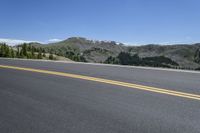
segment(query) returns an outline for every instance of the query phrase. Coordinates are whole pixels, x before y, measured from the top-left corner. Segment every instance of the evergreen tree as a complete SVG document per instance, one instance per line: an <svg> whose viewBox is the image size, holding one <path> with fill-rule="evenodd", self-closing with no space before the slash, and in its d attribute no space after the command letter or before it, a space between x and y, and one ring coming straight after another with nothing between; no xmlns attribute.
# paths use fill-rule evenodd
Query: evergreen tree
<svg viewBox="0 0 200 133"><path fill-rule="evenodd" d="M4 52L3 48L3 44L0 44L0 57L3 57L3 52Z"/></svg>
<svg viewBox="0 0 200 133"><path fill-rule="evenodd" d="M0 44L0 57L3 57L4 52L3 45L4 44Z"/></svg>
<svg viewBox="0 0 200 133"><path fill-rule="evenodd" d="M3 57L10 57L10 51L9 46L8 46L5 44L4 43L2 47L4 48L2 48L3 52Z"/></svg>
<svg viewBox="0 0 200 133"><path fill-rule="evenodd" d="M25 42L22 47L22 54L23 56L27 56L27 44Z"/></svg>
<svg viewBox="0 0 200 133"><path fill-rule="evenodd" d="M52 52L49 56L49 59L52 60L54 59Z"/></svg>
<svg viewBox="0 0 200 133"><path fill-rule="evenodd" d="M34 60L35 58L34 47L32 45L31 50L31 55Z"/></svg>
<svg viewBox="0 0 200 133"><path fill-rule="evenodd" d="M15 58L15 54L13 49L11 47L11 58Z"/></svg>
<svg viewBox="0 0 200 133"><path fill-rule="evenodd" d="M42 53L40 49L37 56L37 59L42 59Z"/></svg>
<svg viewBox="0 0 200 133"><path fill-rule="evenodd" d="M12 57L11 52L12 48L9 47L9 46L5 44L1 44L0 47L0 57Z"/></svg>
<svg viewBox="0 0 200 133"><path fill-rule="evenodd" d="M27 51L31 51L32 49L32 47L30 43L27 47Z"/></svg>
<svg viewBox="0 0 200 133"><path fill-rule="evenodd" d="M44 52L42 56L45 57L46 57L46 54Z"/></svg>
<svg viewBox="0 0 200 133"><path fill-rule="evenodd" d="M110 57L107 58L104 63L109 64L119 64L119 62L118 58L110 56Z"/></svg>
<svg viewBox="0 0 200 133"><path fill-rule="evenodd" d="M19 59L20 55L20 48L21 47L17 46L17 56Z"/></svg>
<svg viewBox="0 0 200 133"><path fill-rule="evenodd" d="M200 63L200 48L198 49L197 49L194 56L194 60L196 63Z"/></svg>

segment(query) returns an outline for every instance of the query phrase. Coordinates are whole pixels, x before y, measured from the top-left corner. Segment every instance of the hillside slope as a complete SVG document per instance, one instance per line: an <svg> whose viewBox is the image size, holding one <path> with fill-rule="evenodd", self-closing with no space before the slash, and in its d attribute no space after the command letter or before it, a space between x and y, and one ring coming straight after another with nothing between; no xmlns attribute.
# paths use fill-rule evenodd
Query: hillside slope
<svg viewBox="0 0 200 133"><path fill-rule="evenodd" d="M66 40L60 42L42 45L40 44L35 44L33 43L31 44L37 46L35 47L40 47L44 48L47 52L54 53L58 55L68 57L70 52L70 57L72 53L72 55L76 55L81 57L85 59L85 61L90 62L99 62L97 63L105 62L110 56L115 57L116 57L122 52L127 52L133 55L137 54L138 56L142 58L147 57L156 57L163 56L172 60L179 64L180 67L195 69L200 67L200 54L198 54L200 48L200 44L191 44L165 45L158 45L150 44L152 45L134 46L127 46L121 43L117 43L113 41L95 41L80 37L73 37Z"/></svg>
<svg viewBox="0 0 200 133"><path fill-rule="evenodd" d="M190 45L184 44L186 45L180 44L182 45L169 45L165 46L159 45L149 45L134 47L130 47L129 50L132 53L136 53L141 57L147 57L160 56L164 56L169 58L173 60L179 64L180 66L188 68L196 68L200 66L200 64L196 63L195 60L194 61L196 50L197 52L200 48L200 44L196 44Z"/></svg>

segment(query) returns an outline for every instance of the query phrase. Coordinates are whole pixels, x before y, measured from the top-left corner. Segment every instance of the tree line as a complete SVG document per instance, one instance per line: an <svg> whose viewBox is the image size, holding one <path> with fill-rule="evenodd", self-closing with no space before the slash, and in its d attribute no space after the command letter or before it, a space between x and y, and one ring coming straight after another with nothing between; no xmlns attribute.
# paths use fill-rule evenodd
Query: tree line
<svg viewBox="0 0 200 133"><path fill-rule="evenodd" d="M131 55L131 53L125 52L121 52L117 57L113 57L111 56L107 58L107 60L103 63L112 64L129 65L144 66L161 67L171 68L172 67L178 67L179 65L179 64L169 58L168 58L164 56L148 57L140 58L137 54Z"/></svg>
<svg viewBox="0 0 200 133"><path fill-rule="evenodd" d="M55 55L58 56L62 56L70 59L74 61L81 62L86 62L86 60L80 53L73 49L68 49L64 54L59 51L55 51L54 49L45 49L41 47L36 47L29 44L24 43L24 44L13 47L9 46L4 43L0 44L0 57L15 58L35 59L45 59L56 60Z"/></svg>
<svg viewBox="0 0 200 133"><path fill-rule="evenodd" d="M52 60L55 59L52 53L49 54L49 57L46 57L46 54L45 49L41 48L37 48L29 44L24 43L24 44L16 46L17 47L11 47L5 44L5 43L1 43L3 44L0 44L0 57L14 58L18 58L35 59L39 59L48 58Z"/></svg>
<svg viewBox="0 0 200 133"><path fill-rule="evenodd" d="M62 47L56 46L48 46L50 47L45 47L45 51L49 53L52 53L58 56L61 56L72 60L78 62L87 62L85 58L81 52L80 53L79 49L71 47L71 46Z"/></svg>
<svg viewBox="0 0 200 133"><path fill-rule="evenodd" d="M195 62L200 64L200 48L198 49L197 49L194 56L194 60Z"/></svg>

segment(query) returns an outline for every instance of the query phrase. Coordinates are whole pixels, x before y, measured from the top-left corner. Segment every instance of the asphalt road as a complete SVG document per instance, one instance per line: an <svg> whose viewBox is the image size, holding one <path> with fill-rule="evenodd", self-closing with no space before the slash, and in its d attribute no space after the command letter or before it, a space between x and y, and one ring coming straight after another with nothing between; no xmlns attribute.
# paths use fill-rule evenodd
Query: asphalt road
<svg viewBox="0 0 200 133"><path fill-rule="evenodd" d="M5 133L200 133L200 100L190 99L182 97L152 92L126 87L67 77L11 69L0 68L0 132ZM52 62L0 59L0 65L5 65L30 68L89 76L131 83L160 88L193 94L200 95L200 73L158 70L137 68L133 67L124 67L97 65L70 63L58 63Z"/></svg>

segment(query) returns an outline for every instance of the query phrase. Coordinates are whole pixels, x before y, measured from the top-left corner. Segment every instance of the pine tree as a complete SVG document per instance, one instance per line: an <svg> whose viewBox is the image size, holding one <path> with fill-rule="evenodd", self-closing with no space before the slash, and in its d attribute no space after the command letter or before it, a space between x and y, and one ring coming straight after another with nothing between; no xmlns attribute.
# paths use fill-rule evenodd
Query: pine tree
<svg viewBox="0 0 200 133"><path fill-rule="evenodd" d="M25 42L22 47L22 52L24 56L27 56L27 44Z"/></svg>
<svg viewBox="0 0 200 133"><path fill-rule="evenodd" d="M3 57L3 44L0 44L0 57Z"/></svg>
<svg viewBox="0 0 200 133"><path fill-rule="evenodd" d="M197 49L194 56L194 60L196 63L200 63L200 49Z"/></svg>
<svg viewBox="0 0 200 133"><path fill-rule="evenodd" d="M35 59L35 54L34 51L35 53L34 48L32 45L31 49L31 53L32 59Z"/></svg>
<svg viewBox="0 0 200 133"><path fill-rule="evenodd" d="M54 59L52 52L49 56L49 59L52 60Z"/></svg>
<svg viewBox="0 0 200 133"><path fill-rule="evenodd" d="M46 57L46 54L44 52L42 56L45 57Z"/></svg>
<svg viewBox="0 0 200 133"><path fill-rule="evenodd" d="M17 56L19 59L20 55L20 49L18 45L17 47Z"/></svg>
<svg viewBox="0 0 200 133"><path fill-rule="evenodd" d="M40 49L37 56L38 59L42 59L42 54L41 49Z"/></svg>
<svg viewBox="0 0 200 133"><path fill-rule="evenodd" d="M9 45L8 47L5 43L4 45L5 53L4 57L10 57L11 53L10 55L10 50Z"/></svg>
<svg viewBox="0 0 200 133"><path fill-rule="evenodd" d="M13 49L11 47L11 58L15 58L15 54Z"/></svg>
<svg viewBox="0 0 200 133"><path fill-rule="evenodd" d="M27 51L31 51L32 47L30 43L27 48Z"/></svg>

